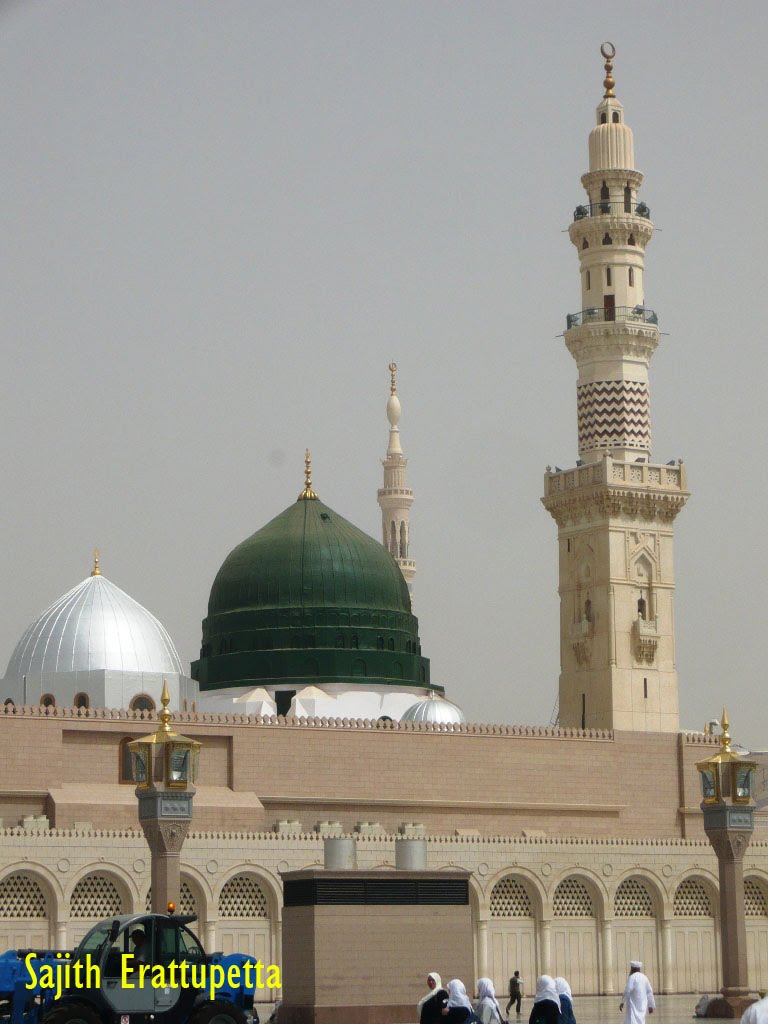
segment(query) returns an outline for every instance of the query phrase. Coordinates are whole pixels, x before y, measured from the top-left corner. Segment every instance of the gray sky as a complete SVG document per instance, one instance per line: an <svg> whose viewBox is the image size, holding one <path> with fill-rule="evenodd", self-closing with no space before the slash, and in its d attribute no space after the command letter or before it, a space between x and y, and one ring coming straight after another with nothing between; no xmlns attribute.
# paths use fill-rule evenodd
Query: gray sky
<svg viewBox="0 0 768 1024"><path fill-rule="evenodd" d="M547 722L556 696L559 667L556 526L540 504L546 464L573 465L576 456L575 365L559 338L567 313L580 307L577 256L564 232L583 193L580 185L603 74L598 44L609 38L617 47L615 74L656 228L646 261L646 297L666 334L650 368L655 460L686 459L693 497L676 522L677 628L682 725L698 729L727 703L736 740L768 747L763 651L766 630L765 471L746 472L765 452L765 330L766 146L765 5L636 3L378 2L27 0L0 4L1 203L3 500L0 673L27 623L90 571L92 547L101 547L104 574L150 609L168 628L185 663L197 656L210 583L229 550L292 502L301 488L304 446L312 448L315 486L324 501L377 538L389 359L400 364L401 427L416 503L412 512L417 612L433 675L476 721Z"/></svg>

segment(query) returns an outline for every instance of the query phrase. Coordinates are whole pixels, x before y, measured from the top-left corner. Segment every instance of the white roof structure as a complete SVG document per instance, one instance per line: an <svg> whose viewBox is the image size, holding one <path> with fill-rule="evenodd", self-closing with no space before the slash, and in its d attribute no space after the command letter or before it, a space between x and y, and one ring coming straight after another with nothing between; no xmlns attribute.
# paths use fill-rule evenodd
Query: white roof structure
<svg viewBox="0 0 768 1024"><path fill-rule="evenodd" d="M401 721L426 722L448 724L462 724L466 722L466 717L458 706L447 700L438 696L432 692L429 697L414 704L405 711L401 717Z"/></svg>
<svg viewBox="0 0 768 1024"><path fill-rule="evenodd" d="M144 673L184 674L180 659L171 638L161 623L145 608L97 571L56 601L29 626L18 643L10 659L5 679L26 677L32 687L50 673L69 673L99 670Z"/></svg>

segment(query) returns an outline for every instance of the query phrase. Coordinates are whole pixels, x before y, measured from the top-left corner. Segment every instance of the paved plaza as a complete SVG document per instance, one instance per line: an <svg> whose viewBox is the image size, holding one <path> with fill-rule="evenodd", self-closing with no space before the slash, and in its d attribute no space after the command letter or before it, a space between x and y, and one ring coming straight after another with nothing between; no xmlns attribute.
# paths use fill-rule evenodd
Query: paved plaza
<svg viewBox="0 0 768 1024"><path fill-rule="evenodd" d="M621 1024L624 1015L619 1012L620 994L611 996L594 996L574 997L574 1008L577 1024ZM694 1020L694 1008L700 996L699 994L657 996L657 1008L653 1015L646 1020L652 1024L680 1024ZM518 1019L513 1013L510 1019L511 1024L527 1024L532 1006L532 1001L530 997L523 1000L523 1011ZM256 1003L261 1023L266 1023L274 1007L274 1003ZM502 1000L502 1012L505 1005Z"/></svg>

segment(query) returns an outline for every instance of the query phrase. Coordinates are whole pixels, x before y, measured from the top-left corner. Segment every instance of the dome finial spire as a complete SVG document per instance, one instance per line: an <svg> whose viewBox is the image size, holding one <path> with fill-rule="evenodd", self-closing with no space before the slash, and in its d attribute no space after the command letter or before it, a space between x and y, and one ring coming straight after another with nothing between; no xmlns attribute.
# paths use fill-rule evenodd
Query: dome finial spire
<svg viewBox="0 0 768 1024"><path fill-rule="evenodd" d="M161 699L162 709L159 714L160 730L166 733L170 733L170 723L172 719L172 715L168 707L170 700L170 696L168 688L167 681L163 678L163 687L161 695Z"/></svg>
<svg viewBox="0 0 768 1024"><path fill-rule="evenodd" d="M391 395L396 395L397 391L396 382L396 378L397 366L396 362L392 361L389 365L389 369L391 377Z"/></svg>
<svg viewBox="0 0 768 1024"><path fill-rule="evenodd" d="M303 490L299 495L297 500L318 500L318 495L312 490L311 469L311 456L309 448L305 449L305 485Z"/></svg>
<svg viewBox="0 0 768 1024"><path fill-rule="evenodd" d="M615 82L612 71L613 67L612 61L615 56L616 52L615 46L610 42L604 42L601 46L600 51L606 62L604 66L606 74L603 84L605 89L604 98L615 98L615 94L614 90Z"/></svg>
<svg viewBox="0 0 768 1024"><path fill-rule="evenodd" d="M94 548L93 554L94 560L93 568L90 575L93 577L96 576L101 576L102 574L100 567L100 553L98 548Z"/></svg>

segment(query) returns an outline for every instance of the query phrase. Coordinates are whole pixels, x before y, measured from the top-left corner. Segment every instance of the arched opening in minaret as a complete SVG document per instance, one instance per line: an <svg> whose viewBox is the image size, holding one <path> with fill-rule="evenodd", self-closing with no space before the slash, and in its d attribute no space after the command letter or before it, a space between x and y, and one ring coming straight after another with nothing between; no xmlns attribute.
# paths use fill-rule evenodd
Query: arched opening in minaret
<svg viewBox="0 0 768 1024"><path fill-rule="evenodd" d="M620 121L620 116L619 112L615 111L614 111L612 115L612 122L615 123L619 123Z"/></svg>
<svg viewBox="0 0 768 1024"><path fill-rule="evenodd" d="M627 244L633 246L637 245L636 244L635 238L633 233L629 233L631 234L628 237Z"/></svg>
<svg viewBox="0 0 768 1024"><path fill-rule="evenodd" d="M582 247L581 245L582 250L584 250L589 248L589 244L587 239L585 238L582 243Z"/></svg>
<svg viewBox="0 0 768 1024"><path fill-rule="evenodd" d="M611 245L612 243L612 239L609 233L607 232L606 232L602 240L602 244L605 245Z"/></svg>
<svg viewBox="0 0 768 1024"><path fill-rule="evenodd" d="M631 213L632 196L632 192L630 187L628 184L624 189L624 212Z"/></svg>
<svg viewBox="0 0 768 1024"><path fill-rule="evenodd" d="M407 540L407 536L405 522L401 520L400 527L400 543L399 547L400 551L400 558L405 559L407 558L407 551L408 547Z"/></svg>
<svg viewBox="0 0 768 1024"><path fill-rule="evenodd" d="M390 538L389 549L393 557L397 557L398 548L397 541L397 536L396 525L394 521L392 521L390 527Z"/></svg>
<svg viewBox="0 0 768 1024"><path fill-rule="evenodd" d="M605 181L603 181L600 192L600 203L601 201L600 209L602 213L610 213L610 208L609 202L610 198L610 191Z"/></svg>
<svg viewBox="0 0 768 1024"><path fill-rule="evenodd" d="M645 598L642 595L638 600L637 604L638 618L642 620L646 620L647 616L647 606Z"/></svg>
<svg viewBox="0 0 768 1024"><path fill-rule="evenodd" d="M587 622L591 623L593 621L592 616L592 604L591 600L588 595L584 604L584 618Z"/></svg>
<svg viewBox="0 0 768 1024"><path fill-rule="evenodd" d="M606 124L607 122L607 114L608 113L605 112L601 113L600 122L602 124Z"/></svg>
<svg viewBox="0 0 768 1024"><path fill-rule="evenodd" d="M612 284L612 277L611 268L607 266L606 271L606 285L610 287Z"/></svg>
<svg viewBox="0 0 768 1024"><path fill-rule="evenodd" d="M628 271L628 282L630 287L634 287L634 268L629 266Z"/></svg>

